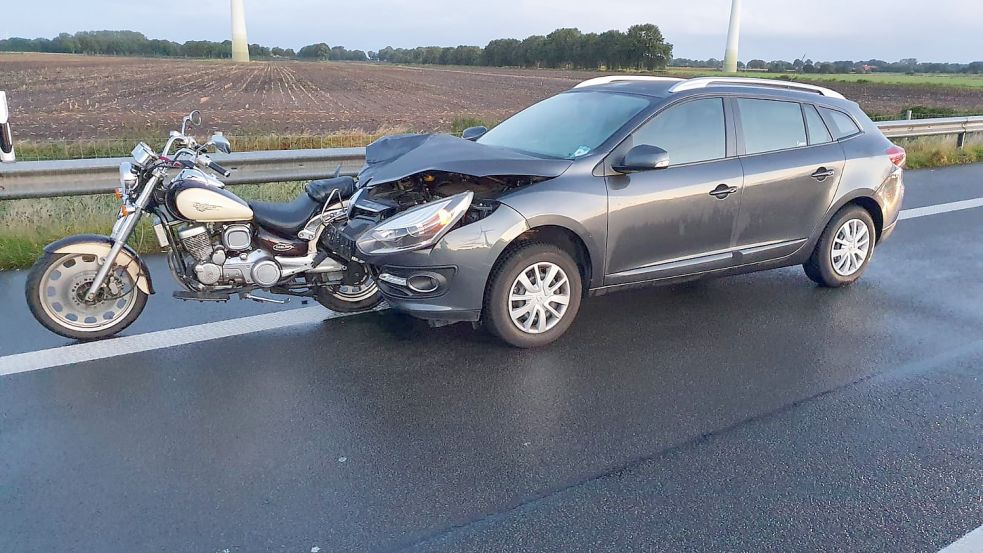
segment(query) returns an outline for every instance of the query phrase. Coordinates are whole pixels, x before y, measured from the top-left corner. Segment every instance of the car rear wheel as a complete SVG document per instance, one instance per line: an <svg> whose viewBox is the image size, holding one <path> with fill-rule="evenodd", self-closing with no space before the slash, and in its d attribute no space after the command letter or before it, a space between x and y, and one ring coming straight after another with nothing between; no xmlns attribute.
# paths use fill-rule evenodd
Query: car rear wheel
<svg viewBox="0 0 983 553"><path fill-rule="evenodd" d="M543 346L556 340L569 328L578 313L583 290L579 269L570 255L559 247L544 243L531 243L512 250L497 265L490 278L483 311L486 324L491 332L513 346L523 348Z"/></svg>
<svg viewBox="0 0 983 553"><path fill-rule="evenodd" d="M875 244L875 227L870 214L860 206L851 205L843 208L834 216L822 234L810 259L804 266L807 276L816 283L826 287L841 287L851 284L860 278L865 271L873 253Z"/></svg>

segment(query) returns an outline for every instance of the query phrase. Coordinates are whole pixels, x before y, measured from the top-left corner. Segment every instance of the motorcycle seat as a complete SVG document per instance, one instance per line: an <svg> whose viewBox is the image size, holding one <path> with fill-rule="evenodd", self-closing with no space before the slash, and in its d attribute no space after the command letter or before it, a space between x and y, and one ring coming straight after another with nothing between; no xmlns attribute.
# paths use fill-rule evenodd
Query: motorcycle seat
<svg viewBox="0 0 983 553"><path fill-rule="evenodd" d="M305 191L292 201L283 203L253 201L249 203L256 223L267 230L286 237L295 237L304 227L322 208L325 202L334 194L334 199L348 199L354 192L354 180L350 177L338 177L329 179L311 181L305 187Z"/></svg>
<svg viewBox="0 0 983 553"><path fill-rule="evenodd" d="M309 197L305 192L291 202L280 203L270 202L248 202L253 212L254 221L260 226L276 234L286 237L294 238L304 227L310 219L320 211L322 205Z"/></svg>
<svg viewBox="0 0 983 553"><path fill-rule="evenodd" d="M355 188L355 183L352 177L345 176L327 179L311 181L305 188L308 195L315 201L323 205L332 195L333 192L338 191L334 199L345 199L349 198L354 194Z"/></svg>

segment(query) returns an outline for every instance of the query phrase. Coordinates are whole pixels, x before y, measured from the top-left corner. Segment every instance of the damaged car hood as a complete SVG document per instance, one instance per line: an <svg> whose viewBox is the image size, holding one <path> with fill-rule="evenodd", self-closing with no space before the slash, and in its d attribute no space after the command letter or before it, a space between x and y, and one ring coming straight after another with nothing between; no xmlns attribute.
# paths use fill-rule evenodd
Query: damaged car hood
<svg viewBox="0 0 983 553"><path fill-rule="evenodd" d="M366 164L359 174L360 186L371 186L400 180L421 172L436 171L464 174L476 177L518 175L535 177L552 178L559 176L573 163L569 160L540 158L509 149L484 145L445 134L411 134L384 137L366 147Z"/></svg>

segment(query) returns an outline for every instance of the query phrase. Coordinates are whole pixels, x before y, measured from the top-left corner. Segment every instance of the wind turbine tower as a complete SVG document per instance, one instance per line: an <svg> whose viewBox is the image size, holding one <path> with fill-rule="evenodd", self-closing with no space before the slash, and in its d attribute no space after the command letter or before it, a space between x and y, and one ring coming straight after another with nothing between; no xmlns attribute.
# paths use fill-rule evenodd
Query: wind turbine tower
<svg viewBox="0 0 983 553"><path fill-rule="evenodd" d="M741 0L732 0L732 6L724 64L724 72L737 72L739 41L740 37L741 15Z"/></svg>
<svg viewBox="0 0 983 553"><path fill-rule="evenodd" d="M249 54L244 5L244 0L231 0L232 30L232 58L234 62L250 62Z"/></svg>

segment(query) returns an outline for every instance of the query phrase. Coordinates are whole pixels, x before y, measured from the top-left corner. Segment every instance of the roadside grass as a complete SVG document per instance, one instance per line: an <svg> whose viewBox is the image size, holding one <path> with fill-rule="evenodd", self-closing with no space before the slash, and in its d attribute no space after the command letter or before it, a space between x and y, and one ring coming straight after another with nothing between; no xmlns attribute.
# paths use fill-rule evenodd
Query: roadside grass
<svg viewBox="0 0 983 553"><path fill-rule="evenodd" d="M967 144L961 149L956 148L951 141L935 138L924 138L902 141L898 141L898 144L905 148L907 153L907 169L927 169L974 163L983 163L983 143Z"/></svg>
<svg viewBox="0 0 983 553"><path fill-rule="evenodd" d="M138 136L124 139L56 141L40 141L24 140L15 142L15 153L19 161L28 161L122 157L128 156L138 142L145 142L157 150L163 148L166 132L152 135ZM236 136L227 136L236 152L273 150L363 147L382 136L408 132L405 128L380 128L373 132L357 130L320 135L309 134L293 135L269 134L255 134Z"/></svg>
<svg viewBox="0 0 983 553"><path fill-rule="evenodd" d="M88 196L14 200L0 201L0 271L30 267L40 256L45 245L67 236L79 234L110 235L120 205L112 195L94 195ZM302 189L304 183L270 183L257 185L238 185L231 188L235 193L248 200L283 202L293 199ZM143 219L128 243L141 254L161 252L159 245L148 220Z"/></svg>

